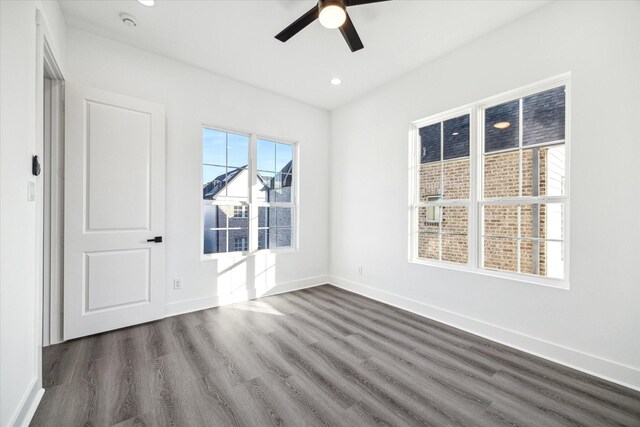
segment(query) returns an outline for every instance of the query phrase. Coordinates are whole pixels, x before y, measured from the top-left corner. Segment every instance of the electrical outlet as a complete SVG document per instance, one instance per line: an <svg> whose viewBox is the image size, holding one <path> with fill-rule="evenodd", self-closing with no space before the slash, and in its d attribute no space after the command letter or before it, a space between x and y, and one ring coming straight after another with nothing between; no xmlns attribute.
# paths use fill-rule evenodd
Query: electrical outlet
<svg viewBox="0 0 640 427"><path fill-rule="evenodd" d="M363 275L363 267L361 266L359 267L358 268L358 273L359 275Z"/></svg>
<svg viewBox="0 0 640 427"><path fill-rule="evenodd" d="M175 277L173 284L174 291L175 290L183 289L182 288L182 279L176 278Z"/></svg>

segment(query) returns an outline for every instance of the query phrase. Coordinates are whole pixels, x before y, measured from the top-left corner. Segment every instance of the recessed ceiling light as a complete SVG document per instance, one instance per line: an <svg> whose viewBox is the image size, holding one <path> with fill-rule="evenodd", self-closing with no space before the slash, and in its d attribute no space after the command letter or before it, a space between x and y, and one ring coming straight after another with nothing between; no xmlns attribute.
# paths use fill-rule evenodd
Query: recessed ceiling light
<svg viewBox="0 0 640 427"><path fill-rule="evenodd" d="M511 123L506 121L502 122L499 122L494 124L493 127L499 129L505 129L511 126Z"/></svg>
<svg viewBox="0 0 640 427"><path fill-rule="evenodd" d="M335 77L331 79L330 83L335 86L337 86L341 84L342 82L341 78Z"/></svg>
<svg viewBox="0 0 640 427"><path fill-rule="evenodd" d="M154 6L155 2L155 0L137 0L139 3L145 6L150 7Z"/></svg>

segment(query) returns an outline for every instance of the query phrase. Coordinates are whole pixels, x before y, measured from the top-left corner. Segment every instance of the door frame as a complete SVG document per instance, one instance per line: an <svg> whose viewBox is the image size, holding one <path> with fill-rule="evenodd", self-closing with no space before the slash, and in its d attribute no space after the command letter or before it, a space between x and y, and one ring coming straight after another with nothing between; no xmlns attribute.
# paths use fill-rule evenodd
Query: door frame
<svg viewBox="0 0 640 427"><path fill-rule="evenodd" d="M62 341L62 274L63 212L64 120L64 77L58 61L51 33L41 12L36 10L36 154L40 157L42 164L42 174L38 178L36 204L36 291L37 298L36 339L38 349L37 372L40 379L42 370L41 347ZM48 92L50 103L49 126L45 125L44 109L45 89L44 81L45 77L51 80L51 86Z"/></svg>

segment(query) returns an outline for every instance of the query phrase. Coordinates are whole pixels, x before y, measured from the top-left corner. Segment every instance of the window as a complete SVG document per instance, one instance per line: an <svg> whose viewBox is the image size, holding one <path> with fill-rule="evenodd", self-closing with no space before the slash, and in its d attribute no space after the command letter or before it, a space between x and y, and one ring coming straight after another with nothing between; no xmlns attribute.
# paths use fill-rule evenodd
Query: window
<svg viewBox="0 0 640 427"><path fill-rule="evenodd" d="M237 251L247 251L248 249L247 239L244 237L239 237L234 239L234 250Z"/></svg>
<svg viewBox="0 0 640 427"><path fill-rule="evenodd" d="M564 77L416 122L412 165L414 186L412 206L412 261L483 272L541 283L560 285L568 281L567 246L568 177L566 172L568 148L568 100L569 77Z"/></svg>
<svg viewBox="0 0 640 427"><path fill-rule="evenodd" d="M258 249L279 248L289 248L293 246L294 207L293 200L293 145L285 144L262 139L257 139L257 175L258 181L261 186L257 199L258 207Z"/></svg>
<svg viewBox="0 0 640 427"><path fill-rule="evenodd" d="M234 218L248 218L248 207L246 206L234 206Z"/></svg>
<svg viewBox="0 0 640 427"><path fill-rule="evenodd" d="M294 248L294 229L295 193L294 162L295 144L263 140L252 134L242 134L204 127L203 133L202 211L203 217L203 251L204 255L232 252L242 252L269 249Z"/></svg>

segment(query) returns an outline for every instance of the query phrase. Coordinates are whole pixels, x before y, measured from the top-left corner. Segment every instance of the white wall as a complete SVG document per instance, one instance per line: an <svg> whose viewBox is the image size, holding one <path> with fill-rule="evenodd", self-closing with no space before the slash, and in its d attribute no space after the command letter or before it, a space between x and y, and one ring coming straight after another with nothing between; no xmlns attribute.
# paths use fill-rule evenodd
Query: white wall
<svg viewBox="0 0 640 427"><path fill-rule="evenodd" d="M67 35L68 65L67 80L164 104L167 118L166 209L166 258L167 314L208 307L233 300L240 300L266 293L325 283L328 271L328 200L329 112L156 55L69 27ZM201 195L201 127L203 123L299 142L300 161L299 252L246 257L232 256L217 260L200 260L202 234L200 223ZM172 278L183 278L183 290L173 291Z"/></svg>
<svg viewBox="0 0 640 427"><path fill-rule="evenodd" d="M23 421L36 400L41 387L39 375L39 350L35 341L37 334L38 294L41 285L36 282L36 217L35 202L27 202L27 181L35 178L31 174L31 157L36 150L36 7L41 10L51 34L54 52L64 73L65 37L65 24L57 2L1 1L0 6L0 293L0 427Z"/></svg>
<svg viewBox="0 0 640 427"><path fill-rule="evenodd" d="M638 127L640 116L640 2L556 2L428 64L333 112L332 117L331 177L331 273L336 284L565 363L640 388L640 219L640 141ZM408 263L408 152L407 131L412 121L562 73L572 71L571 248L571 290L564 290ZM363 266L363 276L357 274L358 266Z"/></svg>

